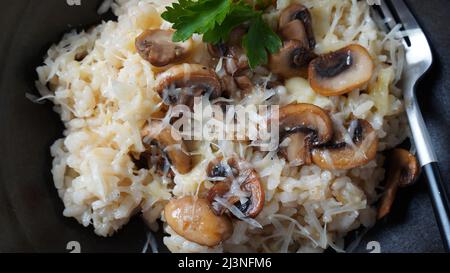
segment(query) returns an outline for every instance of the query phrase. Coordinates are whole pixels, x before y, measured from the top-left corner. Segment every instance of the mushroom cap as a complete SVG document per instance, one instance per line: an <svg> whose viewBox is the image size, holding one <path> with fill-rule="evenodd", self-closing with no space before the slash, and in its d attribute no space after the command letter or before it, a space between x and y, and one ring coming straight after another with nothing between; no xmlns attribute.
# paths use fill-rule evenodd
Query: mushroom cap
<svg viewBox="0 0 450 273"><path fill-rule="evenodd" d="M289 141L287 147L280 148L280 154L289 162L291 166L295 166L310 165L312 162L311 156L311 152L312 144L311 143L314 136L312 131L308 135L308 131L302 132L301 131L288 135Z"/></svg>
<svg viewBox="0 0 450 273"><path fill-rule="evenodd" d="M393 150L390 156L389 162L393 170L400 173L399 182L399 187L406 187L410 186L415 183L420 173L420 166L418 162L417 158L408 151L404 149L396 148L398 149Z"/></svg>
<svg viewBox="0 0 450 273"><path fill-rule="evenodd" d="M135 43L136 49L143 59L149 61L153 66L162 67L172 63L177 62L186 57L192 49L192 40L188 40L184 42L180 42L176 43L172 41L172 37L175 31L171 30L152 29L150 30L146 30L136 38Z"/></svg>
<svg viewBox="0 0 450 273"><path fill-rule="evenodd" d="M207 172L208 177L212 178L216 178L218 177L223 178L227 178L235 176L239 174L239 172L237 169L233 169L234 166L230 165L231 161L224 160L223 157L217 157L208 164L206 172Z"/></svg>
<svg viewBox="0 0 450 273"><path fill-rule="evenodd" d="M225 56L228 51L228 47L227 44L223 43L218 43L220 44L208 44L207 47L208 53L214 58L220 58Z"/></svg>
<svg viewBox="0 0 450 273"><path fill-rule="evenodd" d="M254 84L253 83L248 76L237 76L235 79L235 81L237 85L238 88L245 91L250 91L254 88Z"/></svg>
<svg viewBox="0 0 450 273"><path fill-rule="evenodd" d="M311 164L311 148L315 145L320 145L328 142L333 137L333 128L331 119L325 111L319 107L311 104L292 104L280 108L279 115L279 124L280 136L283 142L289 137L289 142L286 147L280 147L280 154L284 157L294 166L298 166L306 164Z"/></svg>
<svg viewBox="0 0 450 273"><path fill-rule="evenodd" d="M316 42L315 43L315 38L312 26L312 18L310 13L308 9L301 4L295 3L289 6L281 12L279 20L279 28L282 34L285 28L293 21L297 21L302 23L303 27L303 31L306 35L308 42L308 48L312 50L315 46ZM290 40L295 40L295 37L299 37L303 34L296 34L293 32L289 32L295 36L290 36L284 37ZM296 28L298 29L298 25ZM288 27L291 28L292 26Z"/></svg>
<svg viewBox="0 0 450 273"><path fill-rule="evenodd" d="M181 134L170 125L163 125L162 122L157 121L150 124L142 131L142 136L151 140L157 143L160 149L166 154L168 159L174 168L181 174L185 174L191 171L192 167L192 159L190 155L186 153L187 148L184 142L181 137Z"/></svg>
<svg viewBox="0 0 450 273"><path fill-rule="evenodd" d="M390 154L387 161L388 165L388 169L385 188L384 194L379 207L378 212L377 218L380 219L386 216L390 211L395 199L396 193L399 187L404 187L412 185L416 181L419 176L420 172L420 167L416 158L416 157L406 150L402 149L394 149Z"/></svg>
<svg viewBox="0 0 450 273"><path fill-rule="evenodd" d="M214 99L220 97L222 91L220 82L217 76L213 70L198 64L182 64L174 66L157 76L157 82L156 91L167 104L184 104L189 105L192 101L193 97L198 96L209 95L211 99Z"/></svg>
<svg viewBox="0 0 450 273"><path fill-rule="evenodd" d="M243 48L239 46L230 46L227 52L225 60L224 59L226 72L231 75L236 76L244 74L249 68L248 58Z"/></svg>
<svg viewBox="0 0 450 273"><path fill-rule="evenodd" d="M229 74L225 74L220 77L221 86L222 90L222 96L225 97L230 97L231 95L236 93L239 89L239 88L233 76L227 75Z"/></svg>
<svg viewBox="0 0 450 273"><path fill-rule="evenodd" d="M308 37L304 25L301 21L297 20L293 20L285 25L284 27L279 29L279 33L283 40L293 40L301 42L301 43L306 46L304 47L310 50L310 47Z"/></svg>
<svg viewBox="0 0 450 273"><path fill-rule="evenodd" d="M359 119L356 127L353 139L354 145L350 145L346 143L342 143L316 148L313 149L312 158L313 163L319 166L320 168L330 170L346 170L358 167L366 164L375 158L376 156L378 145L378 139L375 131L369 122Z"/></svg>
<svg viewBox="0 0 450 273"><path fill-rule="evenodd" d="M188 240L204 246L213 247L228 239L232 234L233 230L233 226L230 220L227 216L217 216L213 211L209 203L206 199L189 196L171 200L165 207L164 212L165 218L170 227L178 234Z"/></svg>
<svg viewBox="0 0 450 273"><path fill-rule="evenodd" d="M312 133L316 136L312 139L312 145L318 145L326 143L331 140L333 133L333 124L328 114L321 108L312 104L298 103L300 104L291 104L280 108L279 113L279 117L280 135L282 136L288 134L299 132Z"/></svg>
<svg viewBox="0 0 450 273"><path fill-rule="evenodd" d="M243 25L239 25L232 30L229 35L228 39L226 43L212 44L208 44L208 51L212 57L217 58L225 57L224 62L225 69L228 74L234 76L240 76L244 74L249 68L248 58L246 53L242 45L242 40L248 31L248 28Z"/></svg>
<svg viewBox="0 0 450 273"><path fill-rule="evenodd" d="M245 204L240 204L240 210L243 211L245 216L252 218L256 218L262 210L264 206L265 200L265 192L263 187L259 179L255 170L251 170L248 174L248 176L245 182L242 186L242 190L244 190L251 193L249 201Z"/></svg>
<svg viewBox="0 0 450 273"><path fill-rule="evenodd" d="M218 158L210 162L208 166L207 173L209 177L222 177L225 179L217 183L211 188L208 194L208 200L212 203L217 195L222 197L227 196L228 201L239 208L246 217L255 218L260 213L264 206L265 198L265 192L255 170L249 167L249 164L243 160L233 157L225 161L221 158ZM249 200L244 204L240 204L240 198L234 195L230 191L232 187L232 183L236 181L240 184L240 190L250 193ZM219 214L223 213L223 209L217 213Z"/></svg>
<svg viewBox="0 0 450 273"><path fill-rule="evenodd" d="M276 74L286 79L294 77L302 76L306 76L309 62L313 59L315 55L306 47L304 43L294 40L283 42L283 46L279 52L270 55L269 60L269 67L272 73Z"/></svg>
<svg viewBox="0 0 450 273"><path fill-rule="evenodd" d="M341 49L318 57L309 64L308 77L312 88L318 93L325 96L337 96L345 94L363 86L369 82L372 76L374 68L374 63L368 51L362 46L354 44Z"/></svg>

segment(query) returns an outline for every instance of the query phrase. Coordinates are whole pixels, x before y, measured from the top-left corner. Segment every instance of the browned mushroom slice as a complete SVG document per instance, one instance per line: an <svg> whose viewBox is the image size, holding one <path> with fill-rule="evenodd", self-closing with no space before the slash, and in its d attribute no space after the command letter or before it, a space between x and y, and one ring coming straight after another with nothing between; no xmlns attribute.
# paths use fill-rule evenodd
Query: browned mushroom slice
<svg viewBox="0 0 450 273"><path fill-rule="evenodd" d="M147 154L152 157L149 163L154 163L157 167L161 167L165 170L169 167L166 165L160 166L161 162L163 162L161 158L167 159L168 163L174 167L180 174L185 174L191 171L192 167L192 158L187 152L187 148L179 132L169 125L165 126L160 122L152 122L141 132L148 149Z"/></svg>
<svg viewBox="0 0 450 273"><path fill-rule="evenodd" d="M331 140L333 133L333 129L332 122L327 113L321 108L311 104L292 104L280 108L279 116L280 135L283 143L288 137L289 139L286 147L280 147L280 153L293 165L302 165L311 163L311 154L310 150L312 146L324 144Z"/></svg>
<svg viewBox="0 0 450 273"><path fill-rule="evenodd" d="M234 76L242 76L249 69L248 58L244 49L242 46L242 40L248 29L243 26L238 26L231 31L227 42L214 45L210 44L208 46L208 50L211 55L216 58L224 58L223 62L226 71L229 75Z"/></svg>
<svg viewBox="0 0 450 273"><path fill-rule="evenodd" d="M363 86L368 83L372 76L374 67L373 61L368 51L363 47L359 45L351 45L337 51L323 55L312 61L309 65L308 77L312 88L318 93L325 96L337 96L345 94Z"/></svg>
<svg viewBox="0 0 450 273"><path fill-rule="evenodd" d="M224 64L225 62L225 69L227 73L234 76L238 76L244 74L249 68L248 58L243 48L239 46L231 46L228 51L228 52L225 57Z"/></svg>
<svg viewBox="0 0 450 273"><path fill-rule="evenodd" d="M231 237L233 230L233 226L230 220L227 216L217 216L212 209L209 202L205 199L188 196L178 199L171 200L165 207L164 212L165 218L169 226L179 235L192 242L205 246L214 247Z"/></svg>
<svg viewBox="0 0 450 273"><path fill-rule="evenodd" d="M313 136L314 132L306 130L304 131L298 131L297 133L293 133L288 136L289 140L288 146L285 148L283 147L280 151L281 155L289 162L294 166L306 165L310 165L312 163L311 154L311 140Z"/></svg>
<svg viewBox="0 0 450 273"><path fill-rule="evenodd" d="M214 203L217 196L222 197L226 195L230 190L230 185L231 181L225 180L223 181L215 182L214 186L208 191L207 198L209 202ZM220 208L220 210L215 212L219 215L223 214L225 212L225 208Z"/></svg>
<svg viewBox="0 0 450 273"><path fill-rule="evenodd" d="M144 31L141 35L136 38L135 47L142 58L150 62L153 66L162 67L172 63L178 62L187 56L192 48L192 44L191 40L181 43L176 43L172 41L172 38L174 31L170 30L153 29Z"/></svg>
<svg viewBox="0 0 450 273"><path fill-rule="evenodd" d="M248 59L244 49L239 45L218 44L220 45L208 45L208 50L211 55L216 58L223 57L224 59L223 61L225 69L228 74L233 76L237 76L241 75L245 73L245 71L249 69Z"/></svg>
<svg viewBox="0 0 450 273"><path fill-rule="evenodd" d="M242 190L246 191L246 192L250 193L250 198L243 204L240 202L236 205L241 212L246 216L252 218L257 217L262 210L264 206L265 198L265 193L262 184L258 178L255 170L250 170L248 174L246 181L242 185Z"/></svg>
<svg viewBox="0 0 450 273"><path fill-rule="evenodd" d="M364 120L356 120L356 125L353 138L353 144L342 143L327 145L323 147L313 149L312 156L313 163L324 169L333 170L346 170L358 167L366 164L375 158L378 146L378 139L375 132L370 123Z"/></svg>
<svg viewBox="0 0 450 273"><path fill-rule="evenodd" d="M254 84L252 82L249 77L245 76L238 76L240 77L236 77L235 80L236 83L239 88L240 89L246 91L250 91L254 88Z"/></svg>
<svg viewBox="0 0 450 273"><path fill-rule="evenodd" d="M287 40L296 40L302 42L306 42L307 49L314 49L316 43L312 26L312 22L311 15L308 9L304 6L300 4L292 4L285 9L284 9L280 15L279 22L279 30L283 37Z"/></svg>
<svg viewBox="0 0 450 273"><path fill-rule="evenodd" d="M208 199L210 202L214 202L216 197L226 198L229 203L236 206L246 217L255 218L260 213L263 208L265 200L265 193L255 170L249 167L247 162L234 158L226 160L219 158L209 164L207 172L210 179L218 181L210 190L208 194ZM241 203L241 198L237 196L233 193L233 185L237 185L240 190L248 194L248 198L245 203ZM225 213L226 208L220 206L215 210L218 215Z"/></svg>
<svg viewBox="0 0 450 273"><path fill-rule="evenodd" d="M310 49L308 37L306 31L302 22L298 20L294 20L285 25L284 27L279 30L279 33L283 40L294 40L302 43L309 51Z"/></svg>
<svg viewBox="0 0 450 273"><path fill-rule="evenodd" d="M236 93L239 89L239 88L234 78L234 77L231 76L227 74L223 74L219 79L221 83L222 92L222 96L227 98L233 96L231 95Z"/></svg>
<svg viewBox="0 0 450 273"><path fill-rule="evenodd" d="M230 33L226 42L227 43L212 44L208 44L208 50L212 57L220 58L221 57L225 57L229 52L231 47L235 47L236 48L241 47L242 49L242 40L248 30L247 28L241 25L236 27L230 32Z"/></svg>
<svg viewBox="0 0 450 273"><path fill-rule="evenodd" d="M378 219L385 217L390 211L396 195L397 189L400 187L405 187L410 185L414 183L417 179L419 175L420 171L420 167L416 158L416 157L411 154L407 151L403 149L394 149L388 158L387 162L388 166L388 171L386 180L385 191L378 210Z"/></svg>
<svg viewBox="0 0 450 273"><path fill-rule="evenodd" d="M222 158L223 157L218 157L210 162L208 165L207 169L207 173L208 177L214 181L224 181L228 179L238 175L239 171L235 168L233 168L232 161L227 161Z"/></svg>
<svg viewBox="0 0 450 273"><path fill-rule="evenodd" d="M309 62L316 56L301 42L293 40L285 42L280 51L274 54L271 54L269 60L269 65L271 72L282 77L286 79L294 77L303 76L307 76L307 69Z"/></svg>
<svg viewBox="0 0 450 273"><path fill-rule="evenodd" d="M215 58L219 58L223 57L227 54L228 50L228 46L224 43L220 43L218 44L208 44L207 48L210 55Z"/></svg>
<svg viewBox="0 0 450 273"><path fill-rule="evenodd" d="M172 67L158 76L156 90L165 103L169 105L174 105L183 104L189 106L193 106L193 98L199 96L209 96L210 99L214 99L220 97L222 91L220 82L214 71L204 66L196 64L183 64L179 65L176 65Z"/></svg>

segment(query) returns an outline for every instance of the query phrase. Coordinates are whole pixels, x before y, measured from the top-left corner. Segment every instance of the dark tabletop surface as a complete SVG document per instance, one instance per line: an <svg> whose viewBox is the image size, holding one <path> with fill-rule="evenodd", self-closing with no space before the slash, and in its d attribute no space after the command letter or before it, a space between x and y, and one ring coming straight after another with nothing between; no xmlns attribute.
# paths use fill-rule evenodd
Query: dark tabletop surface
<svg viewBox="0 0 450 273"><path fill-rule="evenodd" d="M75 220L62 217L63 207L53 186L50 172L51 160L48 147L61 135L62 128L57 115L51 111L50 104L36 105L25 99L25 92L34 93L33 81L35 76L34 68L41 63L45 51L53 42L57 42L63 33L75 27L87 27L100 21L95 11L99 1L81 0L82 6L68 6L65 0L16 0L6 4L0 12L0 65L0 162L0 252L21 251L56 252L66 251L67 241L80 241L83 252L139 252L145 241L146 229L139 219L135 219L114 237L106 239L95 236L91 229L83 229ZM418 91L421 107L440 161L440 167L445 181L449 181L450 175L450 93L450 34L448 30L450 23L450 6L448 0L406 0L427 34L434 51L434 66L418 87ZM426 181L423 176L416 185L400 192L391 215L380 223L365 236L358 250L367 253L366 246L369 241L379 241L382 252L439 252L443 250L427 190Z"/></svg>

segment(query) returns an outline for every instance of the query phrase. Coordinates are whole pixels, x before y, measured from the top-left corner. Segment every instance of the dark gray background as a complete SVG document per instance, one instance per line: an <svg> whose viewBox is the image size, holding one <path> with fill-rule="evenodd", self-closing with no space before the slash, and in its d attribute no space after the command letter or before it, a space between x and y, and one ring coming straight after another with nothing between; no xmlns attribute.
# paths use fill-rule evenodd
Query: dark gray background
<svg viewBox="0 0 450 273"><path fill-rule="evenodd" d="M25 99L25 92L34 92L35 67L41 63L46 50L53 42L57 42L63 33L75 27L81 28L93 25L101 21L95 11L100 1L83 0L80 7L66 5L66 0L10 0L5 2L0 13L0 119L0 252L64 252L68 241L80 241L83 252L139 252L144 244L146 229L139 219L135 219L114 237L106 239L95 236L91 229L85 229L74 220L62 217L62 205L53 186L50 172L51 160L48 147L61 135L62 128L58 116L51 111L51 104L37 105ZM407 0L428 35L434 51L435 62L431 71L419 86L420 103L440 161L440 166L446 182L450 177L450 157L448 153L450 146L450 94L450 34L448 30L450 25L450 6L448 0ZM443 250L427 191L426 182L423 177L416 186L401 191L395 205L392 214L370 231L363 241L359 251L364 252L366 243L373 240L380 242L382 252L441 252Z"/></svg>

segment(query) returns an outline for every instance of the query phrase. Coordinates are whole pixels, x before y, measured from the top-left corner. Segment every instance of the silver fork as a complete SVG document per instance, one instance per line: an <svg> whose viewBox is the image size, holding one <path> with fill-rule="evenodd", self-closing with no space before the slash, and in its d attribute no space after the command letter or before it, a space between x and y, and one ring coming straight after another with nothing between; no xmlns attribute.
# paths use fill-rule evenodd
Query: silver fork
<svg viewBox="0 0 450 273"><path fill-rule="evenodd" d="M439 171L438 161L434 151L430 137L420 110L415 92L416 84L421 77L428 71L432 64L433 59L432 54L427 38L412 14L403 0L382 0L376 9L383 18L386 23L386 27L392 29L396 24L401 24L407 36L403 39L406 55L406 62L401 81L399 86L402 88L405 101L406 110L419 159L422 169L428 177L428 184L434 211L439 227L445 250L450 252L450 223L449 218L450 212L449 205L450 207L449 198Z"/></svg>

